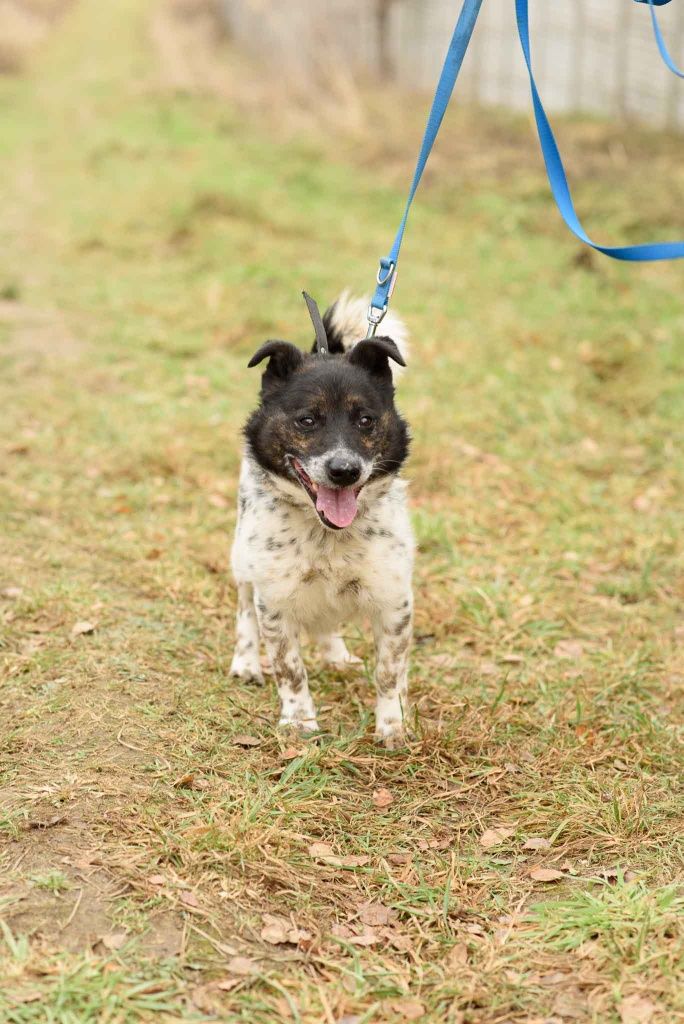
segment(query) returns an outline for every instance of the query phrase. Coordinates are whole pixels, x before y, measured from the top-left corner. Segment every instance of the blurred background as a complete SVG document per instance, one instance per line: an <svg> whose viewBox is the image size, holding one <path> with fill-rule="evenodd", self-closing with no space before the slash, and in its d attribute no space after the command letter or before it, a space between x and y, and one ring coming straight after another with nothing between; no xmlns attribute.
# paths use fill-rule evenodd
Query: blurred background
<svg viewBox="0 0 684 1024"><path fill-rule="evenodd" d="M221 0L216 7L236 41L254 54L275 57L286 73L304 83L314 81L322 66L339 65L358 73L371 73L409 89L426 89L434 84L438 61L453 30L459 6L454 0L333 0L324 4L306 0L280 5L261 0ZM648 10L624 0L606 0L599 4L584 0L567 3L531 3L531 32L538 85L550 110L587 112L675 127L684 124L684 96L676 78L653 57L655 44ZM488 0L483 5L476 32L459 80L459 97L471 103L501 106L517 110L529 108L529 83L517 40L515 5L508 0ZM684 8L675 2L659 12L673 58L680 63L684 46Z"/></svg>

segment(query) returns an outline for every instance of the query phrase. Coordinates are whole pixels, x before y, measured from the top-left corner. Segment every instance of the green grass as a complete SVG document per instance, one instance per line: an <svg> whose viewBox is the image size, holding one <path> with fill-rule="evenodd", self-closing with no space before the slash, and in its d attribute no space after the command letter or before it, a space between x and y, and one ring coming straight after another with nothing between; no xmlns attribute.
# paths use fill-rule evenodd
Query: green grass
<svg viewBox="0 0 684 1024"><path fill-rule="evenodd" d="M2 79L0 234L0 649L2 653L0 798L1 1018L10 1022L193 1020L393 1023L412 1018L478 1024L568 1019L619 1024L626 999L647 996L655 1024L684 1020L682 953L682 549L684 320L679 264L632 267L583 258L554 213L527 122L504 113L453 110L411 221L395 302L412 329L412 360L398 394L415 436L408 474L418 542L416 644L411 667L418 741L394 754L373 747L369 671L338 676L309 661L324 736L291 752L277 730L274 688L257 691L229 681L234 598L227 566L243 423L258 387L245 362L265 337L309 338L302 286L323 304L344 287L366 292L399 215L423 114L423 103L386 94L365 98L369 131L343 135L327 117L305 136L286 103L271 112L227 98L170 89L149 32L151 11L137 0L108 5L76 4L21 77ZM595 236L616 241L682 233L672 219L683 206L682 139L577 119L559 125L580 204ZM354 628L348 642L372 666L368 637ZM616 168L614 141L624 135L629 163ZM492 848L479 839L494 828L509 829ZM394 798L380 810L372 797L382 787ZM333 859L310 854L314 843L329 844ZM556 881L534 878L537 868L560 871Z"/></svg>

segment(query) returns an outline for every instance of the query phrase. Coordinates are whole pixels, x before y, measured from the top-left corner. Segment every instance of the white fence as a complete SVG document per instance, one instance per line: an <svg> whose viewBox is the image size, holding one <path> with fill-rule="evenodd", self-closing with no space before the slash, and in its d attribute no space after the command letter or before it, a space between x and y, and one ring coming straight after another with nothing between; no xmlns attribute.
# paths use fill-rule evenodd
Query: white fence
<svg viewBox="0 0 684 1024"><path fill-rule="evenodd" d="M684 128L684 83L665 68L657 50L652 30L648 6L628 0L530 0L533 59L542 97L550 110L587 112L639 120L653 125ZM462 0L222 0L227 20L238 41L253 48L265 61L273 61L286 74L301 75L327 61L341 61L348 65L383 66L408 87L430 88L435 82ZM485 0L457 89L471 101L523 109L530 107L529 89L516 30L514 0ZM684 0L674 0L658 10L662 28L674 59L684 65ZM379 31L385 10L385 46L380 46Z"/></svg>

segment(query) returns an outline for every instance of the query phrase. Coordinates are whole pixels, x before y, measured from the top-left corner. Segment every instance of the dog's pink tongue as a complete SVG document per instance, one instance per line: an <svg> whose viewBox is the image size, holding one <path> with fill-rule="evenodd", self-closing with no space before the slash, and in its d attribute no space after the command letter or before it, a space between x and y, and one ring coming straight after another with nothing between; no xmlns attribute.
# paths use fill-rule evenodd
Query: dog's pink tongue
<svg viewBox="0 0 684 1024"><path fill-rule="evenodd" d="M334 525L343 528L351 524L357 514L357 495L352 487L336 489L319 484L317 494L316 507L318 511L323 513L328 521Z"/></svg>

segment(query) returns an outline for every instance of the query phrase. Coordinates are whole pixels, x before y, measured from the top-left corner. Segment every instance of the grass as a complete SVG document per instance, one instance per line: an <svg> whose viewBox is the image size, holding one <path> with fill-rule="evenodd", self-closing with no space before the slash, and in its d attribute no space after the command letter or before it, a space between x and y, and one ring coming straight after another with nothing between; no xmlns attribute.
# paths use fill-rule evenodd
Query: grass
<svg viewBox="0 0 684 1024"><path fill-rule="evenodd" d="M326 734L320 742L295 745L275 731L275 696L228 680L234 600L227 564L239 459L239 430L257 389L245 362L266 336L308 339L301 287L324 302L345 286L364 292L396 221L422 115L421 103L369 100L373 131L364 137L292 128L285 108L269 113L230 100L169 89L150 38L147 5L129 0L112 5L75 4L22 76L0 82L5 117L0 149L4 199L0 212L0 353L2 752L0 775L2 1021L102 1021L397 1022L414 1019L470 1024L578 1020L617 1024L637 1012L658 1024L684 1020L682 946L682 425L684 421L681 266L627 267L582 255L555 217L527 123L506 114L453 110L411 222L396 299L413 332L413 358L399 395L415 434L409 476L417 537L417 635L412 671L419 739L407 752L383 753L371 741L372 694L366 671L338 677L309 662ZM680 139L577 119L559 128L595 236L627 240L682 232L671 221L684 192ZM368 639L354 629L349 644L371 665ZM626 163L613 143L625 135Z"/></svg>

